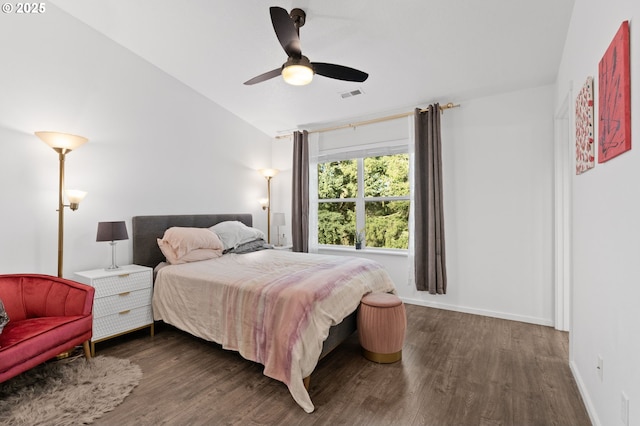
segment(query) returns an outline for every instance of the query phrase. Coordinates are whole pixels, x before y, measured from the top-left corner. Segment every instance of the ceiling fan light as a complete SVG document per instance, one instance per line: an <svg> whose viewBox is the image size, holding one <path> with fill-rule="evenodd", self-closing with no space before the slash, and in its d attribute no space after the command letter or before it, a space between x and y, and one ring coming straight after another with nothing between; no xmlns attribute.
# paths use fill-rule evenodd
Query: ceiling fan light
<svg viewBox="0 0 640 426"><path fill-rule="evenodd" d="M303 65L290 65L283 68L281 73L284 80L286 82L289 84L299 86L308 84L312 81L314 72L310 67Z"/></svg>

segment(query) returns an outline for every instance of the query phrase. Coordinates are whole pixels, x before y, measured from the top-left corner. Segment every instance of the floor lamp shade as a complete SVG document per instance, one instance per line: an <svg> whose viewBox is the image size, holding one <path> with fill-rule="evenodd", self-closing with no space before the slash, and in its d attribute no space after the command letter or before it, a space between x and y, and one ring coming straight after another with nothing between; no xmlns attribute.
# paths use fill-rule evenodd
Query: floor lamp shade
<svg viewBox="0 0 640 426"><path fill-rule="evenodd" d="M73 151L88 141L88 139L81 136L65 133L45 131L34 132L38 137L48 145L55 150Z"/></svg>
<svg viewBox="0 0 640 426"><path fill-rule="evenodd" d="M99 242L109 241L112 247L112 263L110 267L106 268L107 270L120 268L118 267L115 261L116 255L115 246L117 241L128 239L128 235L125 222L123 221L116 221L112 222L99 222L98 225L96 241Z"/></svg>

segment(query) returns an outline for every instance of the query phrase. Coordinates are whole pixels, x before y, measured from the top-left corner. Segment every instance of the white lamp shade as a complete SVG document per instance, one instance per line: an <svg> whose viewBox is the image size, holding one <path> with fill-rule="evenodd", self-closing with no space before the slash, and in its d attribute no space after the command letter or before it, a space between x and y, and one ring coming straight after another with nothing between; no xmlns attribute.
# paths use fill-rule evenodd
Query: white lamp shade
<svg viewBox="0 0 640 426"><path fill-rule="evenodd" d="M284 213L273 213L272 218L272 224L275 226L284 226L285 224L285 217Z"/></svg>
<svg viewBox="0 0 640 426"><path fill-rule="evenodd" d="M279 173L279 170L278 169L268 168L266 169L259 169L259 172L266 178L271 178L275 176Z"/></svg>
<svg viewBox="0 0 640 426"><path fill-rule="evenodd" d="M53 149L58 149L73 150L79 147L88 141L88 139L84 137L65 133L45 131L39 131L34 133L38 137Z"/></svg>
<svg viewBox="0 0 640 426"><path fill-rule="evenodd" d="M76 190L66 190L66 194L67 198L71 204L72 203L79 204L85 197L88 193L86 191Z"/></svg>
<svg viewBox="0 0 640 426"><path fill-rule="evenodd" d="M258 200L262 208L265 209L269 206L269 200L266 198L262 198Z"/></svg>

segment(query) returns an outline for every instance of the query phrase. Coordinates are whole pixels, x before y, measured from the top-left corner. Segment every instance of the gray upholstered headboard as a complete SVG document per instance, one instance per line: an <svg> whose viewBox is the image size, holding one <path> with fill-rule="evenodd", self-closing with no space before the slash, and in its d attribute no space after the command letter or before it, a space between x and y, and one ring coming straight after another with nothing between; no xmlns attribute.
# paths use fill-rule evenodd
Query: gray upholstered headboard
<svg viewBox="0 0 640 426"><path fill-rule="evenodd" d="M197 214L195 215L167 215L145 216L136 216L132 218L133 242L133 263L139 265L148 266L153 268L166 259L160 250L157 243L157 238L162 238L166 229L174 226L185 227L196 227L207 228L224 221L239 221L248 226L252 226L252 214Z"/></svg>

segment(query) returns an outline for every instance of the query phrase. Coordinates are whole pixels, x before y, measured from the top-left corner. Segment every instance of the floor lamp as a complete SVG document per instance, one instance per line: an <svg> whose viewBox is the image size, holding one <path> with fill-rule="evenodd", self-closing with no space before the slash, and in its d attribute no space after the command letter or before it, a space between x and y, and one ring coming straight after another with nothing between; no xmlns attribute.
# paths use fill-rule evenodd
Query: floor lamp
<svg viewBox="0 0 640 426"><path fill-rule="evenodd" d="M264 176L267 181L267 200L261 200L262 209L267 211L267 242L270 243L271 225L271 179L278 174L279 170L275 169L260 169L259 172Z"/></svg>
<svg viewBox="0 0 640 426"><path fill-rule="evenodd" d="M64 133L45 131L34 132L38 137L53 149L59 154L59 164L58 217L58 267L57 276L62 278L63 270L64 214L64 207L68 207L73 211L77 210L80 203L87 193L83 191L69 190L65 192L70 204L64 204L65 198L64 182L65 162L65 158L66 154L86 143L88 139L83 137Z"/></svg>

